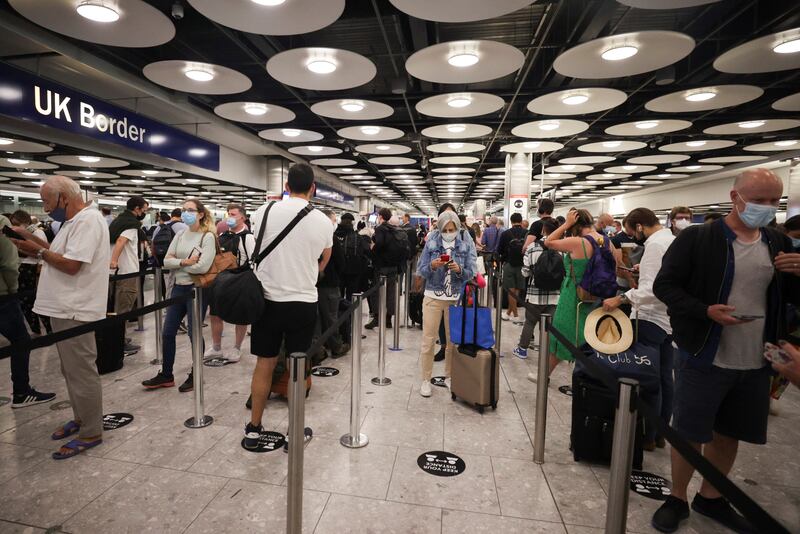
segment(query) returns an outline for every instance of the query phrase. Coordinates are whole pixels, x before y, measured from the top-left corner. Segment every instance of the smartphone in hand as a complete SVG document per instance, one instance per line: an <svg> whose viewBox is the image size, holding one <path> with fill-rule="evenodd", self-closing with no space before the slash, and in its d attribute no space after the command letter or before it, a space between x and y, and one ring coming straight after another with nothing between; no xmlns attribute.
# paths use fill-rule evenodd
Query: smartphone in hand
<svg viewBox="0 0 800 534"><path fill-rule="evenodd" d="M446 264L450 262L451 258L449 254L441 254L439 260Z"/></svg>
<svg viewBox="0 0 800 534"><path fill-rule="evenodd" d="M21 240L25 240L25 237L20 234L14 230L9 226L2 226L2 233L6 236L13 239Z"/></svg>

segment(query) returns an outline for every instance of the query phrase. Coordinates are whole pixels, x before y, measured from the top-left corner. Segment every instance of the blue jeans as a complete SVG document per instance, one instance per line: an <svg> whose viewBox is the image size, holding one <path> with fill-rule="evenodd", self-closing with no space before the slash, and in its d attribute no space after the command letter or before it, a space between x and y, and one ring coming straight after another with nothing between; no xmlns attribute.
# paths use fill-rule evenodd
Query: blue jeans
<svg viewBox="0 0 800 534"><path fill-rule="evenodd" d="M30 339L23 314L18 300L11 300L0 304L0 334L7 338L11 344L28 341ZM29 379L29 363L30 351L16 351L12 354L10 363L13 388L13 394L18 395L28 394L30 390Z"/></svg>
<svg viewBox="0 0 800 534"><path fill-rule="evenodd" d="M187 317L188 334L191 342L192 336L193 298L168 307L162 333L162 346L163 356L162 373L167 376L172 376L176 350L176 338L179 326L184 317ZM180 297L193 293L194 285L174 285L170 298ZM206 312L206 293L204 289L201 293L201 307L202 311L200 321L204 320ZM204 341L201 334L201 351L204 351Z"/></svg>

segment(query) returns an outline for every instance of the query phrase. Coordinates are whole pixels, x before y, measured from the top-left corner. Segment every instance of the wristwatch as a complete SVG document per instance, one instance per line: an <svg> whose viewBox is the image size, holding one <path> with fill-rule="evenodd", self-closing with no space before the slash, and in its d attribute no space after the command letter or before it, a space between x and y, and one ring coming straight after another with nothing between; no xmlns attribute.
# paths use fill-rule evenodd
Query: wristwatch
<svg viewBox="0 0 800 534"><path fill-rule="evenodd" d="M36 255L38 260L43 260L43 256L45 252L48 249L44 248L40 248L37 252Z"/></svg>
<svg viewBox="0 0 800 534"><path fill-rule="evenodd" d="M629 304L630 302L625 293L623 293L619 295L622 304Z"/></svg>

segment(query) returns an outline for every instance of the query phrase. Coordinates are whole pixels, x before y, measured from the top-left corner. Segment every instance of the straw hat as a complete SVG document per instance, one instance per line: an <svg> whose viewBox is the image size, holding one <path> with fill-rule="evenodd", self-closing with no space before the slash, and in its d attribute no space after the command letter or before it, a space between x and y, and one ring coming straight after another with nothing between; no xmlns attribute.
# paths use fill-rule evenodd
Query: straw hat
<svg viewBox="0 0 800 534"><path fill-rule="evenodd" d="M601 308L597 308L587 315L584 330L584 336L587 343L598 352L608 354L614 354L623 352L629 349L633 342L633 328L630 320L619 308L607 313Z"/></svg>

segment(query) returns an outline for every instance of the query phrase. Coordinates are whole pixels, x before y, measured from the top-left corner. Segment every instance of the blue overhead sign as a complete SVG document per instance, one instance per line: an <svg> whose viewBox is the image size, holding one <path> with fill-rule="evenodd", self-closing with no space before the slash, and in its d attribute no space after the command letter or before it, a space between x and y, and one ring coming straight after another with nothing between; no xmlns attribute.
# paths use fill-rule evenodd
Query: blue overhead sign
<svg viewBox="0 0 800 534"><path fill-rule="evenodd" d="M344 193L325 185L321 185L317 182L316 187L316 197L335 202L352 204L354 200L353 196Z"/></svg>
<svg viewBox="0 0 800 534"><path fill-rule="evenodd" d="M172 159L214 171L219 171L219 146L143 116L42 78L7 64L0 62L0 114L52 127L123 146L127 148Z"/></svg>

